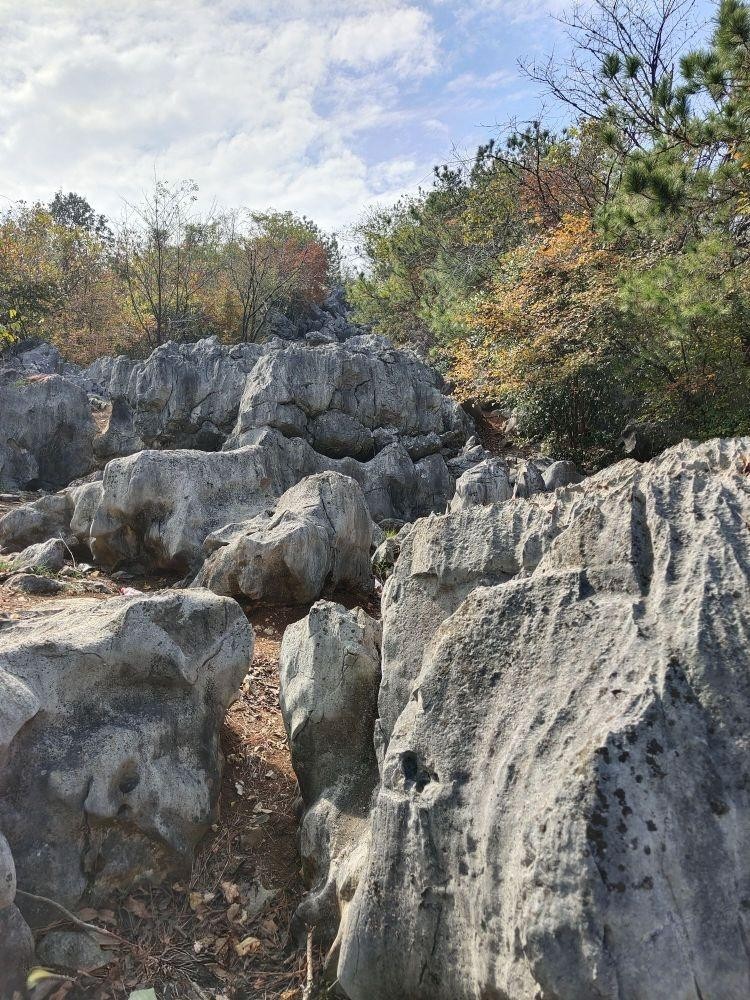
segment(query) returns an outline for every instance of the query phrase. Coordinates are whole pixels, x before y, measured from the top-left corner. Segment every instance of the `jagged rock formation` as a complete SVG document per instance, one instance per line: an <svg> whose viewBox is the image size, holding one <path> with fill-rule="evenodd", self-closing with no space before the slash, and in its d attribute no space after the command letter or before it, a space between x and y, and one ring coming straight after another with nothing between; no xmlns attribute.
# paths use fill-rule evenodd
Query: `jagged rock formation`
<svg viewBox="0 0 750 1000"><path fill-rule="evenodd" d="M76 478L89 472L92 466L94 425L86 392L57 375L39 377L31 382L5 369L0 376L0 490L17 490L31 487L60 488Z"/></svg>
<svg viewBox="0 0 750 1000"><path fill-rule="evenodd" d="M319 600L306 618L286 629L280 656L280 700L294 767L298 777L304 810L300 831L300 851L305 875L312 889L297 910L300 924L319 927L331 941L344 920L347 904L352 897L367 847L369 805L379 776L372 738L377 709L379 674L380 625L360 609L351 612L336 604ZM335 969L337 940L329 955Z"/></svg>
<svg viewBox="0 0 750 1000"><path fill-rule="evenodd" d="M83 899L95 900L144 880L155 881L190 864L194 847L212 821L221 772L218 726L252 659L252 631L238 604L205 591L173 591L146 597L69 601L0 626L0 826L12 849L20 886L74 908ZM52 916L22 900L23 912L33 925Z"/></svg>
<svg viewBox="0 0 750 1000"><path fill-rule="evenodd" d="M747 734L750 730L750 481L746 473L750 439L679 445L646 466L626 461L573 487L419 521L407 534L383 599L382 677L375 730L382 775L370 825L371 846L361 876L347 875L357 887L340 928L341 952L335 974L350 1000L474 1000L478 997L643 1000L664 996L708 1000L738 1000L750 992L750 966L746 950L750 816Z"/></svg>
<svg viewBox="0 0 750 1000"><path fill-rule="evenodd" d="M510 499L513 493L507 462L499 458L487 458L473 466L463 473L457 481L454 495L450 504L450 510L454 512L472 507L500 502Z"/></svg>
<svg viewBox="0 0 750 1000"><path fill-rule="evenodd" d="M455 401L445 394L441 378L410 352L395 350L381 338L366 336L349 339L343 344L326 344L316 347L301 344L266 354L248 377L234 433L228 447L244 444L243 435L263 427L276 428L288 437L303 437L318 453L333 458L352 457L365 462L390 444L401 443L414 461L433 454L455 455L471 432L471 421Z"/></svg>
<svg viewBox="0 0 750 1000"><path fill-rule="evenodd" d="M333 471L307 477L283 494L274 510L238 524L230 524L207 538L203 547L208 556L193 584L229 596L245 596L257 602L300 603L314 601L327 588L345 587L357 593L371 590L370 551L374 525L371 519L360 487L351 479Z"/></svg>
<svg viewBox="0 0 750 1000"><path fill-rule="evenodd" d="M2 562L8 566L11 572L37 571L56 572L63 567L68 553L65 545L62 540L52 538L45 542L41 542L28 546L20 552L6 556Z"/></svg>
<svg viewBox="0 0 750 1000"><path fill-rule="evenodd" d="M168 343L156 348L146 361L137 362L122 358L100 358L85 373L90 385L113 402L108 426L96 443L97 455L103 459L131 454L145 448L193 448L212 451L221 447L233 427L248 374L268 347L248 343L231 347L221 345L215 337L188 344Z"/></svg>
<svg viewBox="0 0 750 1000"><path fill-rule="evenodd" d="M100 479L70 487L56 494L43 495L36 500L12 509L0 519L0 550L7 552L17 552L29 546L60 538L68 548L88 545L91 521L102 494L102 485Z"/></svg>
<svg viewBox="0 0 750 1000"><path fill-rule="evenodd" d="M359 482L373 518L395 517L410 520L436 503L447 487L438 469L434 477L429 458L414 464L401 445L392 445L366 464L351 459L333 460L319 455L301 439L287 439L277 431L259 431L252 446L215 453L192 451L146 451L108 463L103 479L101 497L90 527L90 546L95 559L106 565L139 561L155 567L180 571L197 570L203 560L203 543L208 536L227 525L248 520L273 508L281 494L306 477L324 471L338 472ZM3 536L3 525L0 521L0 540Z"/></svg>
<svg viewBox="0 0 750 1000"><path fill-rule="evenodd" d="M563 487L581 482L583 478L574 463L570 461L565 460L552 462L547 468L543 470L543 476L544 486L547 491L553 491Z"/></svg>

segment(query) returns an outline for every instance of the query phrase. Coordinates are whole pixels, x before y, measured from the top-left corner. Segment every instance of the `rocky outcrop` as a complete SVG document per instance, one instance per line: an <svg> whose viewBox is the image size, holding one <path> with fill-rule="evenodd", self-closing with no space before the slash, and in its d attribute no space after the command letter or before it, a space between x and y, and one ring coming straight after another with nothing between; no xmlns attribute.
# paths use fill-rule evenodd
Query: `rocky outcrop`
<svg viewBox="0 0 750 1000"><path fill-rule="evenodd" d="M20 505L12 509L0 519L0 551L14 553L27 547L54 539L61 539L68 548L88 545L91 521L102 494L102 482L98 479L76 486L72 486L56 494L44 495L27 504Z"/></svg>
<svg viewBox="0 0 750 1000"><path fill-rule="evenodd" d="M167 343L159 347L143 363L121 358L98 359L87 371L87 379L113 402L108 426L96 443L97 454L103 459L130 454L144 448L192 448L209 451L218 450L225 441L235 422L247 375L268 348L264 345L247 344L228 347L213 337L190 344Z"/></svg>
<svg viewBox="0 0 750 1000"><path fill-rule="evenodd" d="M93 466L93 447L94 425L87 396L84 391L60 376L38 376L31 380L15 377L6 370L0 378L0 489L9 490L44 487L58 488L64 486L77 477L87 474Z"/></svg>
<svg viewBox="0 0 750 1000"><path fill-rule="evenodd" d="M319 455L301 439L287 439L277 431L256 432L252 443L240 449L211 453L192 451L146 451L106 464L100 499L90 527L90 544L94 559L108 566L137 561L153 567L178 571L197 570L203 560L203 544L208 535L228 525L246 521L273 509L280 495L306 477L326 470L350 477L360 485L372 517L378 520L388 517L410 520L443 501L448 487L444 463L439 455L414 463L401 445L391 445L367 464L349 458L335 461ZM437 458L438 468L433 469L432 460Z"/></svg>
<svg viewBox="0 0 750 1000"><path fill-rule="evenodd" d="M70 533L70 524L74 508L73 500L68 490L57 494L45 495L34 501L13 508L0 519L0 547L5 551L17 552L31 545L44 542L51 538L63 538L69 543L75 541Z"/></svg>
<svg viewBox="0 0 750 1000"><path fill-rule="evenodd" d="M471 420L446 393L440 377L411 352L396 350L379 337L364 336L348 339L344 344L296 345L265 355L249 375L239 410L238 421L228 447L244 444L243 436L262 427L273 427L289 437L302 437L318 452L330 458L352 457L365 462L391 444L400 443L414 461L436 454L455 455L471 433Z"/></svg>
<svg viewBox="0 0 750 1000"><path fill-rule="evenodd" d="M301 603L313 601L327 588L345 587L356 592L371 591L370 554L373 525L360 487L351 479L334 472L326 472L306 478L283 494L272 513L265 513L240 524L230 524L207 538L203 546L208 556L193 584L230 596L245 596L256 602L273 603Z"/></svg>
<svg viewBox="0 0 750 1000"><path fill-rule="evenodd" d="M552 462L543 472L543 479L545 490L552 491L569 485L573 485L582 481L583 477L579 472L575 464L570 461L565 460Z"/></svg>
<svg viewBox="0 0 750 1000"><path fill-rule="evenodd" d="M116 889L158 879L189 866L195 845L212 822L222 769L218 726L252 659L252 632L238 604L205 591L172 591L145 597L81 600L52 606L0 627L0 826L12 849L20 886L73 908L83 900L96 901ZM53 916L22 900L24 914L33 925Z"/></svg>
<svg viewBox="0 0 750 1000"><path fill-rule="evenodd" d="M351 1000L473 1000L477 997L649 999L655 996L738 1000L750 991L750 966L746 951L750 814L747 734L750 730L750 484L746 472L750 439L678 445L646 466L627 460L575 486L419 521L406 536L383 598L382 678L375 729L381 779L370 823L370 848L362 873L347 877L357 888L342 921L336 978Z"/></svg>
<svg viewBox="0 0 750 1000"><path fill-rule="evenodd" d="M102 484L102 494L91 524L91 549L95 559L105 565L140 562L159 568L178 571L197 570L203 560L203 544L207 536L229 524L245 521L273 507L278 497L304 476L318 470L305 467L310 457L303 449L291 447L278 435L278 440L267 440L262 444L233 451L210 453L186 450L170 451L145 451L107 463Z"/></svg>
<svg viewBox="0 0 750 1000"><path fill-rule="evenodd" d="M372 734L376 716L379 676L380 625L360 609L348 611L340 605L322 601L315 604L306 618L286 629L280 655L280 701L293 762L299 781L304 810L300 833L300 850L304 873L311 890L300 905L297 916L301 924L317 927L329 946L345 923L345 913L354 891L367 847L369 805L378 777ZM338 941L334 943L328 960L335 966Z"/></svg>
<svg viewBox="0 0 750 1000"><path fill-rule="evenodd" d="M499 458L489 458L480 462L463 473L457 481L454 495L450 504L450 510L454 512L472 507L501 502L511 498L513 491L510 481L507 462Z"/></svg>

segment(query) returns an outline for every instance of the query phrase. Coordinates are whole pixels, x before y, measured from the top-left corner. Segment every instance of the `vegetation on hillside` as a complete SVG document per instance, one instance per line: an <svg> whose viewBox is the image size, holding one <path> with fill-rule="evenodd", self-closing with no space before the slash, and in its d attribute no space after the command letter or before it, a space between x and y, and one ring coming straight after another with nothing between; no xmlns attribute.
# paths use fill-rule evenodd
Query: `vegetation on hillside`
<svg viewBox="0 0 750 1000"><path fill-rule="evenodd" d="M197 189L191 181L170 185L158 179L140 204L130 206L116 226L94 211L82 195L57 193L49 205L17 203L0 215L0 341L41 337L57 345L70 360L86 363L99 355L123 352L141 354L168 340L191 340L214 333L227 342L255 341L265 335L272 310L293 319L314 303L319 304L340 275L337 244L308 219L286 212L199 213L196 207Z"/></svg>
<svg viewBox="0 0 750 1000"><path fill-rule="evenodd" d="M524 71L571 110L572 125L556 136L537 121L479 149L472 164L436 168L433 189L367 216L358 227L359 245L368 265L349 290L358 317L399 342L419 345L451 377L462 396L515 409L523 435L541 441L554 453L597 465L611 458L624 425L633 421L645 424L656 447L681 438L750 432L750 5L742 0L721 0L706 46L690 51L692 0L596 0L592 7L576 9L567 24L574 46L569 62L527 65Z"/></svg>

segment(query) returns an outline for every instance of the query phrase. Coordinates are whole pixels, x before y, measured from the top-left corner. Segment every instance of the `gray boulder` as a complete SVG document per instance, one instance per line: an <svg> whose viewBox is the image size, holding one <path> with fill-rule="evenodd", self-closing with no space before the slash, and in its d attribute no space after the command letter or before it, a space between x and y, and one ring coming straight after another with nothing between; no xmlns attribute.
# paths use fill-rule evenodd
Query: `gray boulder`
<svg viewBox="0 0 750 1000"><path fill-rule="evenodd" d="M189 867L194 847L212 823L221 777L220 722L250 663L253 645L251 629L238 604L205 591L171 591L147 597L72 600L5 625L0 633L0 825L12 849L20 884L27 891L48 896L73 909L83 900L96 902L114 890L161 879ZM48 922L52 914L23 900L23 912L32 924Z"/></svg>
<svg viewBox="0 0 750 1000"><path fill-rule="evenodd" d="M272 515L264 514L238 525L229 525L220 532L208 536L204 546L208 556L193 584L229 596L245 596L256 602L275 603L304 603L317 599L326 588L346 587L361 592L372 590L369 557L373 526L360 486L351 479L334 472L325 472L305 478L282 495Z"/></svg>
<svg viewBox="0 0 750 1000"><path fill-rule="evenodd" d="M367 846L369 805L379 777L372 736L377 710L377 693L380 674L380 625L360 609L349 611L337 604L319 600L304 619L286 628L280 654L280 701L294 768L298 777L304 810L300 831L300 850L305 878L311 889L296 912L299 923L317 928L331 948L329 961L335 969L337 947L336 932L346 924L346 909L352 897Z"/></svg>
<svg viewBox="0 0 750 1000"><path fill-rule="evenodd" d="M74 498L70 490L56 494L46 495L32 502L13 508L0 519L0 547L7 551L19 551L29 546L45 542L52 538L61 538L69 545L75 545L76 539L71 532L71 521L75 508Z"/></svg>
<svg viewBox="0 0 750 1000"><path fill-rule="evenodd" d="M107 464L90 531L90 546L94 558L105 565L140 562L153 567L180 571L197 570L203 560L203 543L208 536L227 525L245 521L272 510L281 494L307 476L326 471L337 472L359 483L372 518L410 520L435 508L444 509L447 491L454 485L441 456L430 456L414 464L401 444L391 445L366 464L351 458L335 460L322 457L300 438L288 439L277 431L264 430L253 434L244 448L214 453L191 451L145 451Z"/></svg>
<svg viewBox="0 0 750 1000"><path fill-rule="evenodd" d="M579 483L583 477L573 462L565 460L552 462L543 473L544 486L547 491L551 491L571 485Z"/></svg>
<svg viewBox="0 0 750 1000"><path fill-rule="evenodd" d="M12 593L37 596L51 596L60 594L71 589L70 585L63 581L55 578L39 575L29 572L20 572L9 577L3 585L4 589Z"/></svg>
<svg viewBox="0 0 750 1000"><path fill-rule="evenodd" d="M545 492L546 488L545 481L541 472L532 461L520 461L515 466L512 474L513 478L513 497L528 498L535 494Z"/></svg>
<svg viewBox="0 0 750 1000"><path fill-rule="evenodd" d="M341 343L319 345L295 344L262 357L248 377L230 447L244 444L243 435L263 427L276 428L288 437L303 437L321 454L331 458L354 457L364 462L389 443L401 442L415 461L445 448L455 455L471 432L471 421L457 403L447 395L440 377L410 352L394 349L384 340L371 336L358 336ZM385 440L380 432L385 428L389 433Z"/></svg>
<svg viewBox="0 0 750 1000"><path fill-rule="evenodd" d="M463 473L457 481L454 495L450 503L450 511L458 511L472 507L502 502L511 498L513 491L510 482L507 462L498 458L487 458Z"/></svg>
<svg viewBox="0 0 750 1000"><path fill-rule="evenodd" d="M478 997L556 998L737 1000L750 994L750 966L746 951L750 828L747 734L750 730L750 485L745 471L750 439L678 445L644 467L630 460L558 492L421 520L409 532L384 593L384 625L378 731L382 779L372 815L368 858L345 916L337 978L350 1000L474 1000Z"/></svg>
<svg viewBox="0 0 750 1000"><path fill-rule="evenodd" d="M59 375L37 377L32 380L0 378L0 488L12 490L35 486L58 488L89 472L93 465L93 447L94 425L87 395L83 390Z"/></svg>
<svg viewBox="0 0 750 1000"><path fill-rule="evenodd" d="M70 492L72 500L72 509L69 527L69 532L75 539L79 546L88 545L90 537L92 524L103 495L103 481L95 481L70 488Z"/></svg>
<svg viewBox="0 0 750 1000"><path fill-rule="evenodd" d="M203 560L203 544L208 535L229 524L247 520L272 507L279 496L308 473L307 463L314 454L292 444L290 448L279 434L278 439L234 451L210 453L190 450L162 451L149 450L107 463L103 479L101 498L94 513L90 530L90 547L95 560L105 565L141 562L154 567L182 571L197 569Z"/></svg>
<svg viewBox="0 0 750 1000"><path fill-rule="evenodd" d="M17 992L19 997L25 984L26 973L30 965L34 950L33 938L29 928L15 904L16 892L16 874L14 862L7 840L0 831L0 998L9 1000Z"/></svg>
<svg viewBox="0 0 750 1000"><path fill-rule="evenodd" d="M11 552L17 552L27 547L45 542L51 539L61 539L69 549L88 544L91 523L103 493L103 484L99 479L71 486L56 494L43 495L36 500L12 509L0 519L0 549Z"/></svg>
<svg viewBox="0 0 750 1000"><path fill-rule="evenodd" d="M35 544L26 548L19 553L5 557L3 561L8 563L11 572L43 571L55 573L61 570L69 553L61 539L49 539L48 541Z"/></svg>
<svg viewBox="0 0 750 1000"><path fill-rule="evenodd" d="M131 454L144 448L193 448L209 451L218 450L234 426L247 375L271 345L244 344L230 347L211 337L189 344L170 342L160 346L144 361L136 362L125 359L100 359L91 366L86 375L113 402L109 422L96 444L97 454L104 459Z"/></svg>

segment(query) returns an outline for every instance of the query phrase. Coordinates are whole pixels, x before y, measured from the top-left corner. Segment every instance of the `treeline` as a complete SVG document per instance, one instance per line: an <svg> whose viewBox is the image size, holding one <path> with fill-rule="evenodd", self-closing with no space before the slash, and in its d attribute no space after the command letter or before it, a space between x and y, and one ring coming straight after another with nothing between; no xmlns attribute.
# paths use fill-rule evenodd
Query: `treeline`
<svg viewBox="0 0 750 1000"><path fill-rule="evenodd" d="M367 268L349 289L358 317L399 342L417 343L453 379L462 397L514 409L522 434L557 453L596 466L613 458L622 429L630 422L653 451L685 436L701 438L750 432L750 6L737 0L718 3L709 41L694 51L684 44L694 30L692 0L597 0L591 7L576 9L567 25L575 47L569 61L526 65L525 73L571 109L572 126L557 135L537 121L479 149L472 163L438 167L432 190L370 215L357 229Z"/></svg>
<svg viewBox="0 0 750 1000"><path fill-rule="evenodd" d="M341 281L337 243L308 219L288 212L198 212L196 184L188 181L173 185L157 180L139 204L129 205L116 225L96 213L82 195L58 192L49 204L16 203L0 215L0 341L41 337L57 345L70 360L85 363L105 353L144 354L167 340L192 340L215 333L226 342L251 342L265 337L273 320L282 315L293 321L324 299L331 286Z"/></svg>

